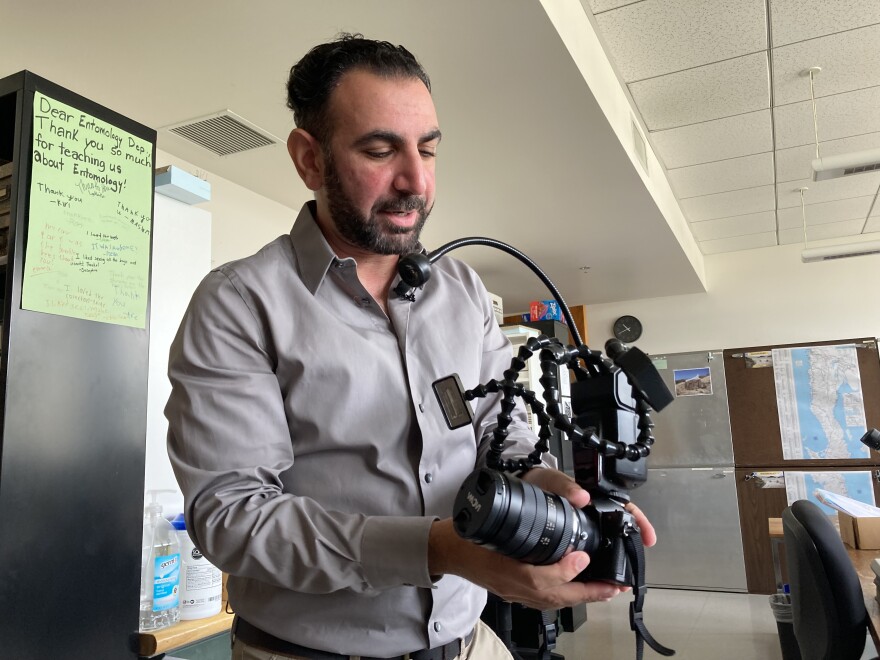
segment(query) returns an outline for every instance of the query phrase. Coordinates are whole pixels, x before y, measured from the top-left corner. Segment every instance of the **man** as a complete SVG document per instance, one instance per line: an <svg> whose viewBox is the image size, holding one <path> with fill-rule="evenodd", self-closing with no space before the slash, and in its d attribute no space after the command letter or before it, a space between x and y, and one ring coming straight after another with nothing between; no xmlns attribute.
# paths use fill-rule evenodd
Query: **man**
<svg viewBox="0 0 880 660"><path fill-rule="evenodd" d="M345 34L339 40L313 48L291 71L287 92L297 127L287 141L296 171L316 198L303 208L289 236L281 236L253 256L215 269L197 289L172 348L169 372L174 388L167 407L170 457L185 498L187 528L201 551L229 575L230 602L237 613L233 658L303 658L404 657L422 660L462 657L483 660L511 657L479 619L488 589L508 600L546 609L615 596L621 589L608 584L571 582L590 560L584 552L573 552L552 566L532 567L459 539L449 518L454 498L464 478L484 460L498 411L497 397L476 401L474 425L449 432L431 390L432 381L455 372L468 387L502 375L513 353L496 324L485 289L472 269L448 257L435 263L431 279L412 301L392 294L399 255L419 250L419 233L433 207L435 161L441 136L426 74L408 50ZM565 475L549 466L526 473L526 479L583 507L590 497ZM519 412L511 426L506 456L526 456L536 441ZM638 511L647 544L653 543L653 531Z"/></svg>

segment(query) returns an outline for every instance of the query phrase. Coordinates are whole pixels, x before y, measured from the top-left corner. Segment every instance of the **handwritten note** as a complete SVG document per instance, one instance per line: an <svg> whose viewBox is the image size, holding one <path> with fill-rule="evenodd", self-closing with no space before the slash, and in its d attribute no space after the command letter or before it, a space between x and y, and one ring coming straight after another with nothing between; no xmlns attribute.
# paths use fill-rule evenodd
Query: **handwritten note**
<svg viewBox="0 0 880 660"><path fill-rule="evenodd" d="M34 121L29 219L22 289L23 309L139 328L145 328L149 286L150 240L152 226L153 156L151 143L80 110L37 92L33 104Z"/></svg>

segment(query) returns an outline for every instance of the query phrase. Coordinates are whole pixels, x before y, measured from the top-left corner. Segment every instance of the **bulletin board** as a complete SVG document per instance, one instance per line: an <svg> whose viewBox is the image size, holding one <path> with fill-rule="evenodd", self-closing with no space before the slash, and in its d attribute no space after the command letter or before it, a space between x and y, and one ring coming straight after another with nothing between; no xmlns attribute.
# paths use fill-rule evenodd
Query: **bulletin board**
<svg viewBox="0 0 880 660"><path fill-rule="evenodd" d="M802 349L853 346L859 377L866 428L880 428L880 361L875 337L736 348L725 350L724 357L737 490L748 591L752 593L774 593L775 584L767 519L780 517L787 504L786 481L770 487L754 475L764 473L819 472L844 474L869 472L872 476L868 487L873 489L876 502L880 502L880 485L873 476L880 461L880 455L865 448L858 440L848 439L865 451L863 457L851 459L786 458L783 448L783 435L777 396L777 377L773 349L790 349L786 351L777 351L776 356L793 356L805 353ZM780 367L783 372L786 366L781 359ZM809 415L809 411L801 410L797 413ZM792 456L790 443L787 453Z"/></svg>
<svg viewBox="0 0 880 660"><path fill-rule="evenodd" d="M880 364L876 338L856 338L839 340L726 349L724 353L734 460L737 467L759 467L772 466L823 468L837 465L880 464L880 455L872 451L865 458L816 460L788 459L784 457L775 376L772 364L760 364L773 349L827 346L854 344L858 363L866 424L868 428L880 428Z"/></svg>

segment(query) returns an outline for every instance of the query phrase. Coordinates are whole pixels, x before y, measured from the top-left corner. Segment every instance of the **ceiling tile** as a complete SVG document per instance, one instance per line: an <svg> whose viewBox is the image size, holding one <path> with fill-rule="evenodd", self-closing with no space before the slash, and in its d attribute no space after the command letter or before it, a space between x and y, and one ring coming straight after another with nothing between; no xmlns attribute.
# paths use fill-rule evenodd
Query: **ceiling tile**
<svg viewBox="0 0 880 660"><path fill-rule="evenodd" d="M680 200L680 206L686 218L691 222L697 222L714 219L773 210L775 209L775 193L774 186L770 185L744 190L740 190Z"/></svg>
<svg viewBox="0 0 880 660"><path fill-rule="evenodd" d="M871 217L876 217L880 216L880 197L880 192L878 192L878 196L876 196L871 209L870 214Z"/></svg>
<svg viewBox="0 0 880 660"><path fill-rule="evenodd" d="M727 238L776 230L776 214L772 211L698 222L690 224L693 235L699 241Z"/></svg>
<svg viewBox="0 0 880 660"><path fill-rule="evenodd" d="M828 223L817 225L808 225L807 232L807 244L820 240L860 235L864 223L864 219ZM804 243L804 234L802 228L780 230L779 235L780 244Z"/></svg>
<svg viewBox="0 0 880 660"><path fill-rule="evenodd" d="M817 99L816 104L818 131L820 142L875 132L880 131L880 86ZM777 149L782 149L807 144L815 144L815 133L811 101L806 101L774 108L774 117Z"/></svg>
<svg viewBox="0 0 880 660"><path fill-rule="evenodd" d="M863 233L867 234L870 233L880 232L880 215L873 215L868 218L867 222L865 225Z"/></svg>
<svg viewBox="0 0 880 660"><path fill-rule="evenodd" d="M646 0L595 16L596 23L601 33L611 59L620 74L626 82L641 80L766 50L767 46L765 0L740 0L734 3L727 0Z"/></svg>
<svg viewBox="0 0 880 660"><path fill-rule="evenodd" d="M777 245L776 231L774 231L729 238L704 241L699 243L701 251L705 255L744 250L764 247L768 247Z"/></svg>
<svg viewBox="0 0 880 660"><path fill-rule="evenodd" d="M769 108L769 84L768 63L766 51L630 84L630 92L649 130L653 131L662 130Z"/></svg>
<svg viewBox="0 0 880 660"><path fill-rule="evenodd" d="M873 200L873 196L866 196L805 205L804 212L808 226L858 219L865 220ZM800 205L793 207L782 208L776 211L780 229L803 228L803 217Z"/></svg>
<svg viewBox="0 0 880 660"><path fill-rule="evenodd" d="M769 153L758 154L671 170L667 172L667 177L677 197L681 199L735 190L747 189L774 183L773 154Z"/></svg>
<svg viewBox="0 0 880 660"><path fill-rule="evenodd" d="M812 161L815 157L815 145L811 144L777 150L776 156L776 166L777 182L784 182L812 177ZM880 132L833 140L820 142L820 152L824 157L871 149L880 148Z"/></svg>
<svg viewBox="0 0 880 660"><path fill-rule="evenodd" d="M771 0L772 38L774 47L876 23L880 23L880 4L874 0Z"/></svg>
<svg viewBox="0 0 880 660"><path fill-rule="evenodd" d="M818 98L880 85L880 24L869 27L853 30L774 49L773 62L774 104L781 105L810 99L810 89L809 76L803 76L801 72L813 66L820 66L823 70L814 76L814 96Z"/></svg>
<svg viewBox="0 0 880 660"><path fill-rule="evenodd" d="M657 131L650 134L650 140L665 166L669 169L710 162L770 151L773 149L770 109L743 114L662 131Z"/></svg>
<svg viewBox="0 0 880 660"><path fill-rule="evenodd" d="M812 177L812 161L816 155L815 145L809 144L800 146L777 150L775 158L777 182L781 183L799 180ZM851 140L856 138L847 138Z"/></svg>
<svg viewBox="0 0 880 660"><path fill-rule="evenodd" d="M614 9L638 2L642 2L644 0L581 0L582 4L585 6L589 5L590 10L595 14Z"/></svg>
<svg viewBox="0 0 880 660"><path fill-rule="evenodd" d="M778 209L790 207L800 207L801 199L797 188L804 187L810 188L804 193L804 201L808 205L854 197L860 197L876 194L880 181L880 171L853 175L847 177L816 182L808 179L777 184Z"/></svg>

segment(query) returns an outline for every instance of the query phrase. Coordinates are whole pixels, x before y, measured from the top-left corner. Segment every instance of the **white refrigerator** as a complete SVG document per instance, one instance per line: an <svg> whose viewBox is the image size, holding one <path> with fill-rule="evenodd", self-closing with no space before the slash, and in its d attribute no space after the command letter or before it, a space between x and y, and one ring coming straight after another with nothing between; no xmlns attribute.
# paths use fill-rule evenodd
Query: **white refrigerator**
<svg viewBox="0 0 880 660"><path fill-rule="evenodd" d="M631 492L632 499L648 516L658 533L658 545L646 550L646 576L649 586L719 591L747 592L744 557L734 472L734 464L722 350L650 356L653 362L676 399L660 413L652 413L656 442L648 459L648 477L645 483Z"/></svg>

